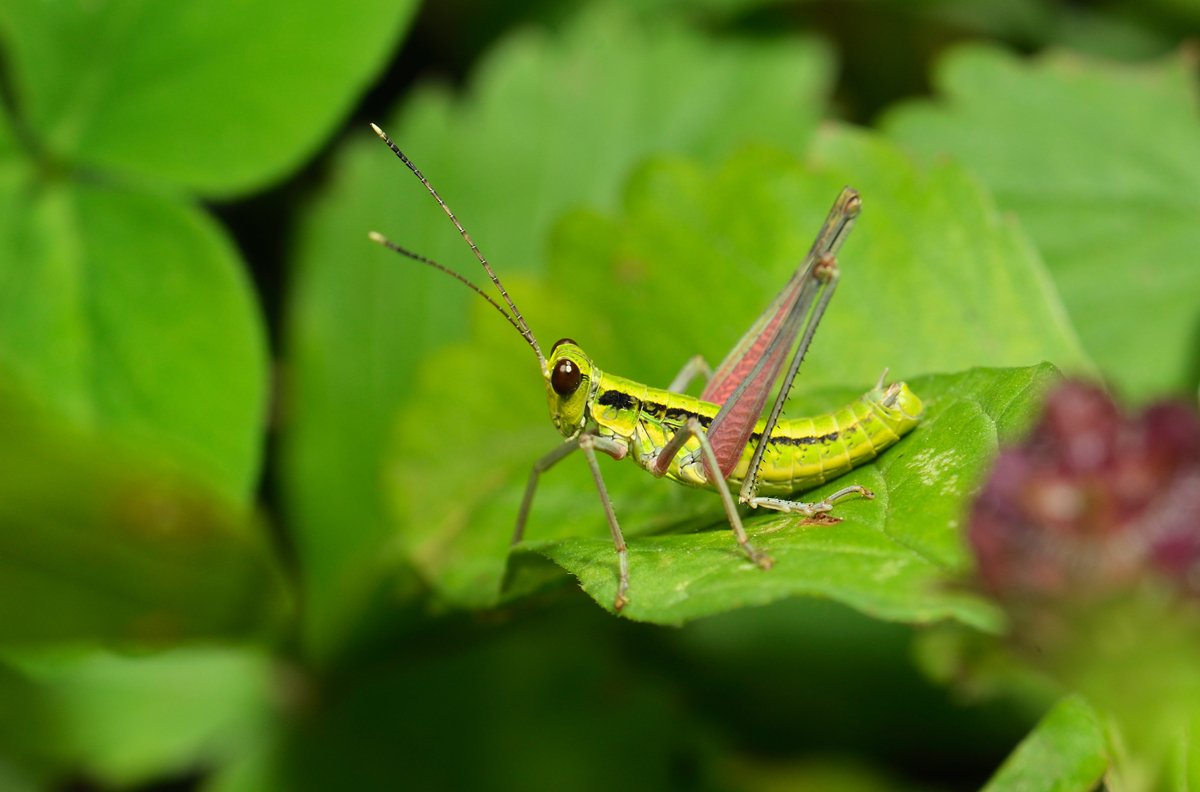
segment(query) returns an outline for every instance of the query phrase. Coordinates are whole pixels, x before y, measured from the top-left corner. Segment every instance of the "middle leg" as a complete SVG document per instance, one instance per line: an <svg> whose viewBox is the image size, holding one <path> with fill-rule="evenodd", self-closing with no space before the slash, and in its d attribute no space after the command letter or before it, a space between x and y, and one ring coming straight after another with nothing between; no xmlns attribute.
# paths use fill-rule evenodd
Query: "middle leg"
<svg viewBox="0 0 1200 792"><path fill-rule="evenodd" d="M762 569L770 569L773 565L773 560L766 554L754 548L749 539L737 510L737 506L726 482L720 473L720 469L715 453L701 424L693 416L676 433L660 452L660 457L651 471L666 470L671 460L691 437L695 437L699 441L708 479L721 497L725 512L736 540L749 559Z"/></svg>

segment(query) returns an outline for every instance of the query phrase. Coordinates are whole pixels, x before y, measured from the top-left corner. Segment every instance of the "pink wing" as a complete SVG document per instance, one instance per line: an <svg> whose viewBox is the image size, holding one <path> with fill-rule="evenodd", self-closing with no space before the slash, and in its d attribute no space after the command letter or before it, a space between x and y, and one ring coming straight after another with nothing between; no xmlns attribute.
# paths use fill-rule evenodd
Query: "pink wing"
<svg viewBox="0 0 1200 792"><path fill-rule="evenodd" d="M719 366L701 395L701 399L723 405L707 431L723 477L727 477L735 467L751 435L781 368L791 349L816 293L825 281L814 273L819 263L831 264L860 210L861 203L857 192L847 186L838 197L808 254L785 286L739 341ZM803 355L806 350L800 349L797 354Z"/></svg>

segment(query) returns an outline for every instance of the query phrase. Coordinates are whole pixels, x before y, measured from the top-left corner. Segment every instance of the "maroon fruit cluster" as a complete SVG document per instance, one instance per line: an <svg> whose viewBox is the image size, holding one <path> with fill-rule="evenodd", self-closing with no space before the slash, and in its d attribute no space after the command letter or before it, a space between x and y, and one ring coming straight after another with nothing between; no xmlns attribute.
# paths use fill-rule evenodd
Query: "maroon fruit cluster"
<svg viewBox="0 0 1200 792"><path fill-rule="evenodd" d="M1051 393L1036 428L1025 442L1002 450L970 516L969 540L977 559L979 578L988 590L1001 599L1090 598L1115 593L1147 578L1162 578L1187 596L1200 598L1200 419L1194 406L1178 401L1158 403L1135 415L1126 417L1102 388L1068 380Z"/></svg>

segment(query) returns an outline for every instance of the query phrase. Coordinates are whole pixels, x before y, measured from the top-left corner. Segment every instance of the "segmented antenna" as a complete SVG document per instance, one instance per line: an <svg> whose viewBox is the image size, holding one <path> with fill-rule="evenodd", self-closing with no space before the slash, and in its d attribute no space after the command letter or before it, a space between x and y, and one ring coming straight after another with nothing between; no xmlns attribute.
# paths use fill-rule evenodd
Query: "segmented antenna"
<svg viewBox="0 0 1200 792"><path fill-rule="evenodd" d="M511 315L473 283L455 271L433 260L410 251L392 242L382 235L373 231L369 233L369 239L399 254L439 270L457 279L493 305L524 338L534 351L543 369L546 365L545 359L536 339L521 313L484 256L460 222L432 185L384 131L376 124L370 123L372 130L412 172L426 188L457 229L462 239L466 242L511 311Z"/></svg>
<svg viewBox="0 0 1200 792"><path fill-rule="evenodd" d="M370 240L401 255L434 268L454 278L484 299L502 315L518 332L522 332L521 328L509 313L475 284L457 272L436 261L402 247L393 242L378 232L370 231L367 236Z"/></svg>

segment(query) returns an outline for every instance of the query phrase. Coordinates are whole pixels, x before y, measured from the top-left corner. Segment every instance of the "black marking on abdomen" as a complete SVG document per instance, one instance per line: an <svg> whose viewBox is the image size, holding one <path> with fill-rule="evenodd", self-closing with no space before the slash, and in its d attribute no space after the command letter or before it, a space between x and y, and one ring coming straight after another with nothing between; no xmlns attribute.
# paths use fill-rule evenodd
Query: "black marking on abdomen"
<svg viewBox="0 0 1200 792"><path fill-rule="evenodd" d="M840 435L839 431L834 431L827 434L818 436L802 436L790 437L783 435L772 435L768 444L786 446L796 446L829 443L837 440ZM750 438L750 442L756 443L761 440L761 433L753 433Z"/></svg>

